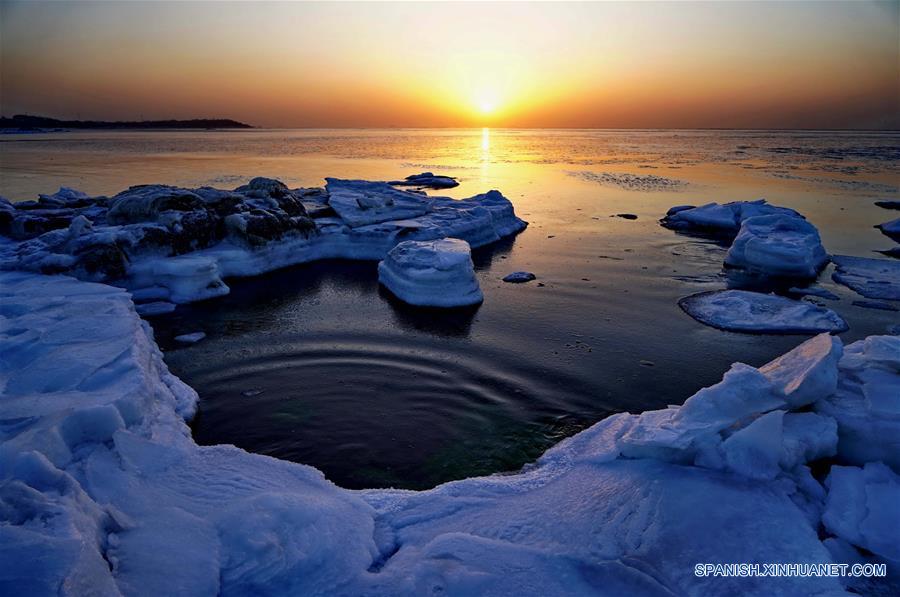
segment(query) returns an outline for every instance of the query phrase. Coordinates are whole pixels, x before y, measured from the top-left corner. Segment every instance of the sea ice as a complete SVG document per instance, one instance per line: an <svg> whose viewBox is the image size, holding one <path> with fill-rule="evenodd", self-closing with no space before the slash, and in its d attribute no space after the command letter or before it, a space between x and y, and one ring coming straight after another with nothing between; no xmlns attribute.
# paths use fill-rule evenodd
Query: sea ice
<svg viewBox="0 0 900 597"><path fill-rule="evenodd" d="M876 227L884 234L895 241L900 242L900 218L877 225Z"/></svg>
<svg viewBox="0 0 900 597"><path fill-rule="evenodd" d="M465 241L447 238L433 241L404 241L395 246L378 265L379 282L404 302L418 306L455 307L471 305L482 302L483 296L476 278L469 245Z"/></svg>
<svg viewBox="0 0 900 597"><path fill-rule="evenodd" d="M452 188L458 186L459 182L453 177L439 175L435 175L429 171L424 173L408 176L403 180L392 181L387 184L395 186L411 186L438 189Z"/></svg>
<svg viewBox="0 0 900 597"><path fill-rule="evenodd" d="M695 230L732 235L737 233L744 221L749 218L757 216L779 214L803 218L799 213L791 209L768 204L764 199L753 201L740 201L723 204L711 203L697 207L687 206L680 206L670 209L666 216L660 222L668 228L679 230Z"/></svg>
<svg viewBox="0 0 900 597"><path fill-rule="evenodd" d="M900 261L836 255L831 258L836 265L836 269L832 276L833 280L847 286L861 295L868 298L877 299L900 300Z"/></svg>
<svg viewBox="0 0 900 597"><path fill-rule="evenodd" d="M828 258L816 228L804 219L791 215L780 214L744 218L737 236L734 240L725 258L725 265L772 277L815 278L820 270L827 264Z"/></svg>
<svg viewBox="0 0 900 597"><path fill-rule="evenodd" d="M138 314L148 316L154 316L169 313L175 310L176 305L170 302L164 301L157 301L155 302L143 303L135 305L135 308Z"/></svg>
<svg viewBox="0 0 900 597"><path fill-rule="evenodd" d="M880 201L876 201L874 205L887 209L900 210L900 200L884 200Z"/></svg>
<svg viewBox="0 0 900 597"><path fill-rule="evenodd" d="M798 334L809 334L823 332L842 332L848 329L846 322L836 313L830 309L772 294L765 294L741 290L704 291L678 300L679 306L693 318L707 325L728 331L755 333Z"/></svg>
<svg viewBox="0 0 900 597"><path fill-rule="evenodd" d="M179 342L187 344L193 344L205 338L206 334L203 332L191 332L193 333L184 334L176 336L174 339Z"/></svg>
<svg viewBox="0 0 900 597"><path fill-rule="evenodd" d="M424 195L395 189L387 183L358 180L349 180L326 178L326 190L328 194L328 203L351 228L394 220L402 220L426 214L430 209L432 201Z"/></svg>
<svg viewBox="0 0 900 597"><path fill-rule="evenodd" d="M824 288L818 286L800 287L794 286L787 291L793 294L804 296L813 296L829 300L840 300L838 296L832 292Z"/></svg>
<svg viewBox="0 0 900 597"><path fill-rule="evenodd" d="M502 280L509 283L523 283L531 281L536 279L536 275L530 272L521 271L517 271L509 274L503 277Z"/></svg>

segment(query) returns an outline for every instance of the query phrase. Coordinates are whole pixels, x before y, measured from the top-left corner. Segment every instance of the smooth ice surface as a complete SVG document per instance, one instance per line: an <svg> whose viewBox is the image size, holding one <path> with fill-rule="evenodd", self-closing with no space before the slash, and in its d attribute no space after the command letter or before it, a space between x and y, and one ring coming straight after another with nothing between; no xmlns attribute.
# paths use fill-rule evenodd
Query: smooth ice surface
<svg viewBox="0 0 900 597"><path fill-rule="evenodd" d="M688 206L677 206L669 210L662 222L667 227L679 230L691 230L706 231L715 233L732 234L737 233L745 220L752 217L768 215L785 215L803 218L800 214L792 209L772 205L767 203L764 199L753 201L739 201L722 204L716 203L710 203L698 207Z"/></svg>
<svg viewBox="0 0 900 597"><path fill-rule="evenodd" d="M678 304L689 315L704 324L728 331L755 333L809 334L823 332L842 332L849 328L846 323L835 311L803 301L799 301L772 294L765 294L741 290L724 290L697 293L681 299Z"/></svg>
<svg viewBox="0 0 900 597"><path fill-rule="evenodd" d="M828 256L823 246L817 228L800 217L780 213L770 215L750 217L743 220L740 229L725 258L726 265L773 277L815 278L828 261Z"/></svg>
<svg viewBox="0 0 900 597"><path fill-rule="evenodd" d="M156 595L177 591L200 595L500 595L841 594L841 584L835 578L727 578L694 576L695 563L763 561L830 564L836 552L850 558L857 546L889 559L897 556L890 529L896 528L896 475L874 464L848 480L840 467L833 468L827 489L808 473L807 463L834 451L834 422L826 413L790 413L789 390L827 393L835 347L828 336L811 339L763 371L737 363L721 382L694 395L682 407L613 416L558 444L522 472L452 482L423 492L389 490L345 491L331 484L315 469L221 446L197 447L183 421L194 412L197 394L169 373L147 327L137 316L126 291L66 277L0 272L1 338L11 357L0 362L5 386L0 406L0 592L7 594L103 594ZM895 338L873 337L847 348L838 375L877 372L862 389L881 412L892 407L892 385L900 378ZM822 540L842 541L830 550Z"/></svg>
<svg viewBox="0 0 900 597"><path fill-rule="evenodd" d="M888 259L877 259L838 255L834 255L831 260L836 264L836 269L832 277L836 281L847 286L863 296L875 299L900 300L900 261Z"/></svg>
<svg viewBox="0 0 900 597"><path fill-rule="evenodd" d="M484 298L476 279L469 244L457 239L440 239L433 241L404 241L389 251L385 259L378 264L379 281L395 295L406 303L419 306L456 307L477 304Z"/></svg>

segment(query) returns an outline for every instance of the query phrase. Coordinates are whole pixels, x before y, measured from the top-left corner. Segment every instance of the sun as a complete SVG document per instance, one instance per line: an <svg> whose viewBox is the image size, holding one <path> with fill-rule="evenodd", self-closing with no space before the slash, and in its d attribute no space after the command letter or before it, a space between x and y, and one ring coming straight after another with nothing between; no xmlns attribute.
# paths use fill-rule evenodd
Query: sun
<svg viewBox="0 0 900 597"><path fill-rule="evenodd" d="M495 103L488 101L481 101L478 107L481 113L486 115L491 113L495 111L496 107Z"/></svg>

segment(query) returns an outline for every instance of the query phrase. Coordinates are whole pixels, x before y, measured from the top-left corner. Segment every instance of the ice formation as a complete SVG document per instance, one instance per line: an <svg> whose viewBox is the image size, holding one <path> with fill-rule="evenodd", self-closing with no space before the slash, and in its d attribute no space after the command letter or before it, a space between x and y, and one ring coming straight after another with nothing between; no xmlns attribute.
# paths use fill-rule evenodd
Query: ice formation
<svg viewBox="0 0 900 597"><path fill-rule="evenodd" d="M817 229L803 218L784 214L763 215L744 219L737 236L734 240L725 258L725 265L772 277L799 278L815 278L828 261L828 256L822 244Z"/></svg>
<svg viewBox="0 0 900 597"><path fill-rule="evenodd" d="M661 221L664 226L677 230L694 230L731 235L737 234L742 224L746 219L758 216L782 214L803 219L800 214L792 209L770 205L763 199L753 201L740 201L722 204L711 203L696 207L688 205L677 206L670 209Z"/></svg>
<svg viewBox="0 0 900 597"><path fill-rule="evenodd" d="M430 172L425 172L420 174L407 176L404 180L392 181L388 183L394 186L412 186L424 188L441 189L457 187L460 183L453 177L439 175L435 175Z"/></svg>
<svg viewBox="0 0 900 597"><path fill-rule="evenodd" d="M879 201L875 201L875 205L886 209L900 210L900 200L883 200Z"/></svg>
<svg viewBox="0 0 900 597"><path fill-rule="evenodd" d="M503 281L509 283L525 283L536 279L536 275L531 272L521 271L518 271L510 273L502 278Z"/></svg>
<svg viewBox="0 0 900 597"><path fill-rule="evenodd" d="M900 374L900 337L871 337L842 349L839 338L818 335L761 369L736 363L720 383L698 392L680 407L610 417L557 445L522 472L456 481L422 492L391 490L345 491L331 484L316 469L223 446L196 446L184 421L193 414L198 396L168 372L148 326L137 317L129 293L111 286L31 273L0 272L4 388L0 409L0 594L250 595L638 595L705 594L842 595L842 578L695 576L694 565L706 562L780 562L818 564L876 561L891 565L887 579L874 579L883 594L896 593L898 468L897 421Z"/></svg>
<svg viewBox="0 0 900 597"><path fill-rule="evenodd" d="M205 338L206 334L203 332L191 332L193 333L183 334L179 335L174 338L177 342L188 344L193 344Z"/></svg>
<svg viewBox="0 0 900 597"><path fill-rule="evenodd" d="M445 238L433 241L404 241L395 246L378 265L379 282L404 302L419 306L450 307L468 306L482 302L483 296L476 278L469 245L465 241Z"/></svg>
<svg viewBox="0 0 900 597"><path fill-rule="evenodd" d="M328 178L325 189L291 189L275 179L256 178L232 191L203 187L191 190L162 185L134 186L113 197L89 197L68 188L35 201L12 204L0 199L0 234L10 238L0 243L0 269L26 270L48 274L63 273L87 280L112 283L129 289L137 302L152 301L178 304L215 297L229 292L225 277L250 276L286 266L326 258L382 260L397 243L408 240L429 241L449 237L462 239L475 249L521 231L528 224L515 216L513 206L498 190L459 200L400 190L387 183Z"/></svg>
<svg viewBox="0 0 900 597"><path fill-rule="evenodd" d="M885 235L895 241L900 242L900 218L877 225L876 227Z"/></svg>
<svg viewBox="0 0 900 597"><path fill-rule="evenodd" d="M834 280L850 288L865 297L875 299L900 300L900 261L836 255L831 258L837 268L832 276Z"/></svg>
<svg viewBox="0 0 900 597"><path fill-rule="evenodd" d="M683 310L696 320L707 325L728 331L757 333L808 334L823 332L841 332L849 329L846 323L835 311L803 301L799 301L772 294L765 294L741 290L722 290L702 292L682 298L678 303Z"/></svg>

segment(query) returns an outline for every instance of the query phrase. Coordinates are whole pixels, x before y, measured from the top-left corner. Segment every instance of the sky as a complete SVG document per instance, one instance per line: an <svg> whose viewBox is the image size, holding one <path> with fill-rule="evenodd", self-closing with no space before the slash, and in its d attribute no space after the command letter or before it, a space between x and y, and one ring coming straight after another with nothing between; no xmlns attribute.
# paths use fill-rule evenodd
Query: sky
<svg viewBox="0 0 900 597"><path fill-rule="evenodd" d="M448 127L467 126L575 128L841 128L900 129L900 2L548 2L544 3L416 2L383 3L321 2L11 2L0 0L0 114L24 113L84 119L232 118L262 127Z"/></svg>

